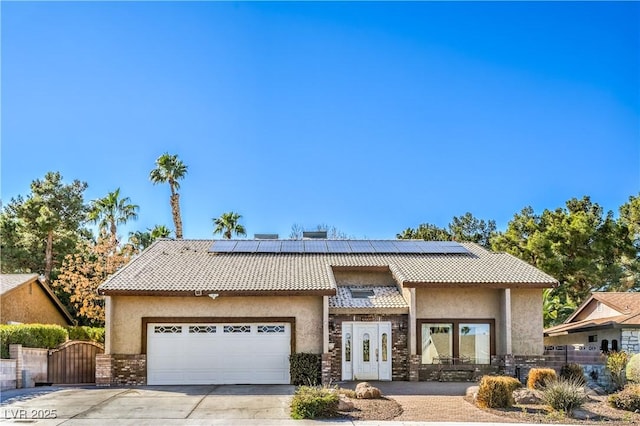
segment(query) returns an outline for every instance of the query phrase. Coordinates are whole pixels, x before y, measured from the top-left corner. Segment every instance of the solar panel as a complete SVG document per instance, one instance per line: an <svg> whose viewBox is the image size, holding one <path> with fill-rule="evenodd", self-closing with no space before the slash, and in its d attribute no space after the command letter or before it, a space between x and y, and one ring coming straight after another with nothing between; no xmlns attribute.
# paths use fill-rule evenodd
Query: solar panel
<svg viewBox="0 0 640 426"><path fill-rule="evenodd" d="M239 240L241 241L237 241L237 244L232 252L252 253L257 251L259 241L253 240Z"/></svg>
<svg viewBox="0 0 640 426"><path fill-rule="evenodd" d="M351 253L352 251L348 241L344 240L326 240L327 248L329 253Z"/></svg>
<svg viewBox="0 0 640 426"><path fill-rule="evenodd" d="M374 253L375 251L370 241L364 240L352 240L354 241L349 241L352 251L352 253Z"/></svg>
<svg viewBox="0 0 640 426"><path fill-rule="evenodd" d="M299 240L283 240L282 243L281 248L281 252L286 253L300 253L304 252L304 246L303 241Z"/></svg>
<svg viewBox="0 0 640 426"><path fill-rule="evenodd" d="M392 241L373 240L375 241L371 241L371 244L374 250L378 253L396 253L400 250L393 243L393 241Z"/></svg>
<svg viewBox="0 0 640 426"><path fill-rule="evenodd" d="M398 253L423 253L420 247L415 241L405 240L396 240L391 242L396 246Z"/></svg>
<svg viewBox="0 0 640 426"><path fill-rule="evenodd" d="M237 242L238 241L220 240L216 240L212 245L210 249L210 252L222 252L220 253L232 252Z"/></svg>
<svg viewBox="0 0 640 426"><path fill-rule="evenodd" d="M303 240L304 244L304 249L305 253L327 253L327 245L325 240Z"/></svg>
<svg viewBox="0 0 640 426"><path fill-rule="evenodd" d="M281 251L281 241L267 240L261 240L263 241L259 241L257 252L264 253L280 253Z"/></svg>

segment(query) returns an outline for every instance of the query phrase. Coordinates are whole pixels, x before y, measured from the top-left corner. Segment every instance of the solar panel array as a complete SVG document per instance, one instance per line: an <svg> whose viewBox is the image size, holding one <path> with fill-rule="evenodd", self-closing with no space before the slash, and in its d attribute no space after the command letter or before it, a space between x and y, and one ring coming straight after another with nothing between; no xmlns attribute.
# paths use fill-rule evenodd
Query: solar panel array
<svg viewBox="0 0 640 426"><path fill-rule="evenodd" d="M470 253L465 247L456 242L409 240L312 240L215 240L209 251L213 253L336 253L358 254L363 253L379 253L390 254L394 253L441 254L466 254Z"/></svg>

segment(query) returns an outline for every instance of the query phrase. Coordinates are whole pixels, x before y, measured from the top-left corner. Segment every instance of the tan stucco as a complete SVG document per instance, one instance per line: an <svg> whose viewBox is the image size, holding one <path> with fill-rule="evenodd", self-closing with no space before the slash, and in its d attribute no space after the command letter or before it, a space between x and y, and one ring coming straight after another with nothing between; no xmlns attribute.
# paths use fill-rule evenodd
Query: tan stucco
<svg viewBox="0 0 640 426"><path fill-rule="evenodd" d="M55 324L63 326L69 325L67 319L60 311L49 296L37 281L33 280L9 291L1 296L0 313L0 321L3 325L9 322L28 323Z"/></svg>
<svg viewBox="0 0 640 426"><path fill-rule="evenodd" d="M584 307L581 311L572 321L575 322L590 319L594 319L605 318L615 316L623 314L622 313L612 308L597 300L592 300L588 305Z"/></svg>
<svg viewBox="0 0 640 426"><path fill-rule="evenodd" d="M543 332L543 293L542 289L527 289L517 288L511 290L512 336L512 349L514 355L540 355L544 353Z"/></svg>
<svg viewBox="0 0 640 426"><path fill-rule="evenodd" d="M295 317L296 336L295 334L296 352L322 353L322 337L323 301L322 296L297 296L285 297L281 296L247 297L219 297L214 300L206 296L198 297L121 296L110 296L107 334L109 354L141 354L142 317Z"/></svg>

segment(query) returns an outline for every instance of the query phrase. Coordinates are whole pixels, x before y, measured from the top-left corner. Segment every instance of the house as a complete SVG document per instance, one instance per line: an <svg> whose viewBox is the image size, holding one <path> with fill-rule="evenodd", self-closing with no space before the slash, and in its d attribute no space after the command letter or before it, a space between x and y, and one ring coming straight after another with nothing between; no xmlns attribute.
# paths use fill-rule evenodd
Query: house
<svg viewBox="0 0 640 426"><path fill-rule="evenodd" d="M427 380L445 371L513 368L512 355L542 355L543 349L542 289L558 284L555 279L509 254L493 253L473 243L435 242L409 240L330 240L323 239L269 240L159 240L100 286L99 293L105 296L106 322L105 354L98 361L97 383L110 384L289 383L289 355L301 352L321 354L323 382L346 380Z"/></svg>
<svg viewBox="0 0 640 426"><path fill-rule="evenodd" d="M27 323L56 324L63 326L75 324L72 317L44 280L39 279L38 274L0 274L0 324Z"/></svg>
<svg viewBox="0 0 640 426"><path fill-rule="evenodd" d="M549 346L572 345L587 348L598 349L603 352L614 351L624 351L628 353L640 353L640 293L634 292L594 292L564 323L544 330L544 343Z"/></svg>

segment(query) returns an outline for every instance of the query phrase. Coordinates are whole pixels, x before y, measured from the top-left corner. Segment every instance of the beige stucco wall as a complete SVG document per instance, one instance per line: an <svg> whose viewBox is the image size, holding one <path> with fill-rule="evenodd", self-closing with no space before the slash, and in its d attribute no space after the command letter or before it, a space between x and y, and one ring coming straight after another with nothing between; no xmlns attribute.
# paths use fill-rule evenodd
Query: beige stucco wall
<svg viewBox="0 0 640 426"><path fill-rule="evenodd" d="M206 296L198 297L116 296L111 296L108 309L107 334L109 353L116 354L141 354L142 317L295 317L296 336L296 352L322 353L322 296L220 297L214 300Z"/></svg>
<svg viewBox="0 0 640 426"><path fill-rule="evenodd" d="M589 319L593 319L610 317L620 315L621 313L600 302L596 300L592 300L588 305L584 307L582 311L575 317L573 321L579 321Z"/></svg>
<svg viewBox="0 0 640 426"><path fill-rule="evenodd" d="M18 287L1 296L0 313L0 323L5 324L11 321L22 323L31 323L54 324L64 326L68 325L66 318L60 312L51 300L47 294L37 282L34 281Z"/></svg>
<svg viewBox="0 0 640 426"><path fill-rule="evenodd" d="M501 292L504 290L494 289L462 288L458 289L452 288L416 288L416 319L495 319L495 335L496 348L498 352L502 346L502 341L501 300Z"/></svg>
<svg viewBox="0 0 640 426"><path fill-rule="evenodd" d="M543 332L543 304L542 289L527 289L517 288L511 290L512 339L512 350L514 355L540 355L544 353Z"/></svg>

